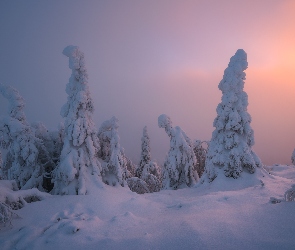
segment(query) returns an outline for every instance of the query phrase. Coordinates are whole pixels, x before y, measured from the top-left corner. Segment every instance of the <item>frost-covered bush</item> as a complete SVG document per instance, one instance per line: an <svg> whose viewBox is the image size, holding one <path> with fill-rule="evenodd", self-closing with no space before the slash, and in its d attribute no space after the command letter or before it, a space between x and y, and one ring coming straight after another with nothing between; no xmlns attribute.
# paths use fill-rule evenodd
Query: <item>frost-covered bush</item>
<svg viewBox="0 0 295 250"><path fill-rule="evenodd" d="M26 189L36 187L42 190L42 186L44 167L38 156L43 153L46 154L46 149L43 145L42 141L35 136L34 132L26 119L24 112L24 108L25 104L23 99L20 95L17 90L9 86L0 85L0 91L3 96L9 100L9 111L7 116L0 121L0 130L2 138L1 145L6 147L7 153L2 169L2 179L15 180L19 188Z"/></svg>
<svg viewBox="0 0 295 250"><path fill-rule="evenodd" d="M101 171L101 166L98 160L98 153L100 149L99 140L97 136L97 132L92 117L94 109L92 100L88 86L88 77L84 60L84 55L77 46L68 46L63 50L63 54L69 58L69 68L73 71L66 87L66 93L68 94L67 103L61 108L61 116L65 118L64 142L59 164L54 173L54 188L53 193L58 194L87 194L91 183L95 185L100 185L101 181L100 173Z"/></svg>
<svg viewBox="0 0 295 250"><path fill-rule="evenodd" d="M116 117L113 117L109 120L103 122L99 130L98 135L100 142L100 157L106 162L102 166L102 177L104 182L109 185L115 185L118 183L123 187L126 179L131 176L127 168L127 164L128 160L124 153L124 149L119 145L120 138L118 134L118 127L119 129L118 120Z"/></svg>
<svg viewBox="0 0 295 250"><path fill-rule="evenodd" d="M17 210L25 206L29 203L42 200L51 195L41 192L36 188L25 190L18 190L17 184L13 179L12 181L8 180L0 180L0 225L6 225L7 223L11 224L11 218L19 216L12 210Z"/></svg>
<svg viewBox="0 0 295 250"><path fill-rule="evenodd" d="M198 180L198 174L194 169L196 168L197 160L194 152L192 143L190 139L180 127L172 127L172 123L170 117L164 114L161 114L158 119L158 124L160 128L164 128L166 132L170 138L170 149L164 163L163 189L176 189L185 186L189 187L194 185Z"/></svg>
<svg viewBox="0 0 295 250"><path fill-rule="evenodd" d="M14 214L12 210L9 206L2 202L0 202L0 227L1 225L6 226L6 224L12 225L11 224L12 218Z"/></svg>
<svg viewBox="0 0 295 250"><path fill-rule="evenodd" d="M206 161L205 173L202 177L202 183L206 180L210 182L216 178L221 171L226 177L238 178L243 170L249 173L254 173L256 168L263 166L257 155L252 151L252 147L254 144L254 133L250 125L251 121L251 117L247 111L248 101L248 96L243 90L244 86L245 74L244 70L246 70L248 65L247 60L247 55L244 50L239 49L231 59L226 70L225 69L223 78L219 84L219 88L222 92L222 99L216 110L217 114L213 124L215 128L212 134L212 137L208 151Z"/></svg>
<svg viewBox="0 0 295 250"><path fill-rule="evenodd" d="M286 201L295 201L295 185L292 185L290 189L286 191L284 196Z"/></svg>
<svg viewBox="0 0 295 250"><path fill-rule="evenodd" d="M145 126L143 130L143 135L141 139L141 152L140 161L138 167L136 171L136 176L140 178L145 165L150 163L149 162L151 161L150 144L150 140L149 135L147 130L147 126Z"/></svg>
<svg viewBox="0 0 295 250"><path fill-rule="evenodd" d="M127 181L128 186L132 192L135 192L139 194L149 193L150 192L148 188L147 183L141 179L137 177L130 177L132 178L128 178Z"/></svg>
<svg viewBox="0 0 295 250"><path fill-rule="evenodd" d="M149 163L145 165L142 172L141 179L146 182L148 188L150 193L155 192L159 192L162 186L162 173L159 166L158 166L156 162L150 161Z"/></svg>
<svg viewBox="0 0 295 250"><path fill-rule="evenodd" d="M201 177L205 169L205 164L207 152L208 147L209 143L210 142L197 140L193 143L193 149L197 159L196 170L198 173L199 177Z"/></svg>
<svg viewBox="0 0 295 250"><path fill-rule="evenodd" d="M295 148L294 150L291 157L292 164L295 165Z"/></svg>

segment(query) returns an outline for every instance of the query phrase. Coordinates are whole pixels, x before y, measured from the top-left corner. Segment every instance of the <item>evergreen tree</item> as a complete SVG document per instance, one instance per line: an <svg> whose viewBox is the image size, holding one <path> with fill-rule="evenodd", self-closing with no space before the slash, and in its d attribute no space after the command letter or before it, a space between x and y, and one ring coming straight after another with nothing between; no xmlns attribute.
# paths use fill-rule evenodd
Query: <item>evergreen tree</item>
<svg viewBox="0 0 295 250"><path fill-rule="evenodd" d="M9 86L0 85L0 91L4 97L8 99L9 103L9 110L8 115L1 120L0 124L2 135L2 141L1 145L7 147L7 155L6 155L2 170L2 179L15 180L19 188L24 189L29 189L35 187L43 190L42 186L44 167L38 156L42 151L46 151L41 140L36 137L26 119L24 112L24 108L25 104L23 99L17 90Z"/></svg>
<svg viewBox="0 0 295 250"><path fill-rule="evenodd" d="M142 172L146 164L149 164L150 160L151 162L150 144L150 140L147 129L147 126L145 126L143 130L143 135L141 139L141 153L140 162L138 167L136 171L136 176L140 178L142 174Z"/></svg>
<svg viewBox="0 0 295 250"><path fill-rule="evenodd" d="M207 147L208 149L209 142L205 141L196 140L193 145L194 152L196 156L197 160L196 170L198 173L199 177L201 177L202 176L205 169L205 164L207 152ZM207 144L204 148L204 143Z"/></svg>
<svg viewBox="0 0 295 250"><path fill-rule="evenodd" d="M164 171L163 188L168 189L177 189L181 187L186 186L190 187L194 185L198 180L198 175L196 171L195 172L197 162L196 157L193 150L193 146L191 141L184 131L179 127L172 127L172 123L170 117L164 114L158 117L158 124L160 128L164 128L166 132L170 138L170 149L164 163Z"/></svg>
<svg viewBox="0 0 295 250"><path fill-rule="evenodd" d="M295 165L295 148L294 150L291 157L292 164Z"/></svg>
<svg viewBox="0 0 295 250"><path fill-rule="evenodd" d="M105 162L102 167L102 176L103 180L106 184L115 186L118 182L121 186L125 186L125 180L131 175L127 169L127 165L128 161L124 153L124 149L119 145L120 138L118 134L118 127L119 129L118 120L116 117L113 117L109 120L103 122L99 130L98 135L101 144L100 156Z"/></svg>
<svg viewBox="0 0 295 250"><path fill-rule="evenodd" d="M251 117L247 111L248 101L248 96L243 90L245 77L246 75L244 71L248 66L246 53L240 49L231 58L227 68L224 72L223 78L219 84L219 89L223 92L221 103L217 106L217 116L215 119L213 124L215 128L213 132L207 155L205 172L202 179L202 183L206 179L210 182L214 180L222 170L226 177L238 178L244 170L250 173L254 173L256 168L263 166L260 160L251 148L254 144L254 133L250 125Z"/></svg>
<svg viewBox="0 0 295 250"><path fill-rule="evenodd" d="M53 193L58 194L86 194L90 192L91 183L97 186L101 186L101 179L100 175L101 167L97 157L100 148L95 125L92 119L92 115L94 110L92 100L88 86L88 77L84 60L84 55L77 46L68 46L63 50L63 54L69 58L69 68L73 71L66 87L66 92L68 95L67 103L61 108L61 116L65 118L64 142L59 165L54 172L54 189Z"/></svg>

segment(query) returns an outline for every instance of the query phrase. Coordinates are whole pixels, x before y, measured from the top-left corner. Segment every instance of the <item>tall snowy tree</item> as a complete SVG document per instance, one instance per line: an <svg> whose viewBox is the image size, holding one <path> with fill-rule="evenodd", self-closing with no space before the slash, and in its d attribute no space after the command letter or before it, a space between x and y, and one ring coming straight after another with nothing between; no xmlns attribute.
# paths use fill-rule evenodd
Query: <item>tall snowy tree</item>
<svg viewBox="0 0 295 250"><path fill-rule="evenodd" d="M103 180L106 184L115 186L118 182L121 186L125 186L125 180L129 177L130 173L127 169L127 164L128 160L124 153L124 149L120 145L120 138L118 132L119 125L118 124L118 119L115 117L113 117L109 120L103 122L99 130L98 135L101 144L100 156L105 162L102 167L102 176Z"/></svg>
<svg viewBox="0 0 295 250"><path fill-rule="evenodd" d="M215 129L212 134L212 137L207 155L206 162L205 172L202 179L203 183L206 179L210 182L214 180L221 173L228 177L237 178L241 175L242 171L245 171L249 173L254 173L256 168L263 166L257 155L252 151L252 147L254 144L254 133L250 125L251 121L251 117L247 111L248 101L248 96L243 90L245 77L246 75L244 71L248 68L247 55L244 50L239 49L231 59L224 73L223 78L219 84L219 88L222 92L222 98L221 102L217 107L217 116L214 121L213 125Z"/></svg>
<svg viewBox="0 0 295 250"><path fill-rule="evenodd" d="M92 100L88 86L88 77L84 60L84 55L77 46L68 46L63 50L63 54L69 58L69 68L73 71L66 87L66 92L68 95L67 103L61 108L61 116L65 118L64 142L59 165L54 172L54 189L53 193L58 194L86 194L90 192L90 187L94 185L101 186L101 179L100 175L101 167L97 157L100 147L96 129L92 117L94 109Z"/></svg>
<svg viewBox="0 0 295 250"><path fill-rule="evenodd" d="M9 86L1 85L0 86L0 91L3 96L9 100L9 111L7 116L0 121L0 127L3 142L1 144L7 148L7 155L6 155L2 170L2 179L15 180L19 188L26 189L35 187L42 190L42 185L44 169L43 163L39 161L38 156L41 153L46 150L43 145L41 140L36 137L26 119L24 112L24 108L25 104L23 99L17 90Z"/></svg>
<svg viewBox="0 0 295 250"><path fill-rule="evenodd" d="M195 172L197 162L192 143L190 139L180 127L172 127L172 123L170 117L164 114L161 114L158 119L158 124L160 128L164 128L166 132L170 138L170 149L164 163L164 171L163 188L168 189L176 189L187 186L189 187L194 185L198 180L198 175L196 171Z"/></svg>
<svg viewBox="0 0 295 250"><path fill-rule="evenodd" d="M295 165L295 148L294 150L291 157L292 164Z"/></svg>
<svg viewBox="0 0 295 250"><path fill-rule="evenodd" d="M149 162L151 161L150 144L150 140L149 135L147 130L147 126L145 126L143 130L143 135L141 139L141 155L139 165L136 171L136 176L140 178L145 165L150 163Z"/></svg>

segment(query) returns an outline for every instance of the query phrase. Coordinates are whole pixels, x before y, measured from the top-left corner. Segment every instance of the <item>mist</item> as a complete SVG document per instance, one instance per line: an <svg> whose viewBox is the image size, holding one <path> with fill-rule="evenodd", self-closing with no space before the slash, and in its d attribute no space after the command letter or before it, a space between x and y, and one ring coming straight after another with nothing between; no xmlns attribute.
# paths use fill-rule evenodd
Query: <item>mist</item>
<svg viewBox="0 0 295 250"><path fill-rule="evenodd" d="M254 149L264 164L291 164L291 154L295 146L295 118L293 110L295 103L295 38L293 25L295 21L295 5L293 1L196 1L111 1L0 1L0 83L10 85L17 89L26 101L25 115L30 122L41 121L50 129L55 129L62 120L60 110L66 99L65 87L71 74L68 64L68 60L61 52L68 45L77 45L84 54L89 77L89 86L95 106L94 120L98 128L103 121L115 116L119 119L121 144L125 148L125 152L136 164L140 156L140 146L143 126L147 125L151 140L152 158L162 163L169 148L169 139L164 130L159 128L157 122L158 116L164 113L171 117L173 124L181 127L191 139L210 140L213 129L213 121L216 116L216 108L221 99L221 93L217 87L231 56L240 48L247 52L249 65L245 87L249 100L248 111L252 117L251 125L255 133L255 144ZM0 101L1 108L0 115L5 115L7 108L7 101L1 96Z"/></svg>

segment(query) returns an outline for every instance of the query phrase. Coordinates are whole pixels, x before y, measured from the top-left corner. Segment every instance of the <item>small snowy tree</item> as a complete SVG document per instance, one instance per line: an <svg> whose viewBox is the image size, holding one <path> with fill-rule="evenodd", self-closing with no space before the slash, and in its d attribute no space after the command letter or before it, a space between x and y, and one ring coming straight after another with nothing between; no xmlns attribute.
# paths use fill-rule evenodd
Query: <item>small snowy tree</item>
<svg viewBox="0 0 295 250"><path fill-rule="evenodd" d="M294 150L291 157L292 164L295 165L295 148Z"/></svg>
<svg viewBox="0 0 295 250"><path fill-rule="evenodd" d="M194 152L196 156L197 160L196 170L198 173L199 177L201 177L205 169L205 163L209 142L205 141L196 140L193 145ZM206 144L206 146L203 145Z"/></svg>
<svg viewBox="0 0 295 250"><path fill-rule="evenodd" d="M92 182L95 185L101 186L101 179L100 175L101 167L97 157L100 146L92 116L94 109L88 86L88 78L84 60L84 55L77 46L68 46L63 50L63 54L69 58L69 68L73 71L66 87L66 92L68 95L67 103L62 107L61 116L65 118L64 142L60 162L54 173L54 189L53 193L58 194L88 194Z"/></svg>
<svg viewBox="0 0 295 250"><path fill-rule="evenodd" d="M143 135L141 139L141 155L139 165L136 171L136 176L140 178L142 174L142 172L146 164L149 164L150 160L151 162L150 144L150 140L149 135L147 130L147 126L145 126L143 130Z"/></svg>
<svg viewBox="0 0 295 250"><path fill-rule="evenodd" d="M42 185L44 169L41 161L39 161L38 156L43 150L46 151L41 140L36 137L27 121L23 110L25 105L23 100L18 91L11 87L10 86L0 85L0 91L4 97L8 99L9 103L9 110L8 114L0 123L0 127L3 142L1 144L7 148L7 153L2 171L2 179L15 180L19 188L26 189L36 187L42 190Z"/></svg>
<svg viewBox="0 0 295 250"><path fill-rule="evenodd" d="M198 180L198 175L196 171L193 170L196 168L197 161L193 150L193 146L191 141L189 138L181 128L177 126L172 128L172 123L170 117L164 114L161 114L158 119L158 124L160 128L164 128L166 132L170 138L170 149L164 163L164 171L163 188L168 189L176 189L185 186L192 187Z"/></svg>
<svg viewBox="0 0 295 250"><path fill-rule="evenodd" d="M239 49L230 60L228 67L224 72L223 78L219 84L219 88L223 94L221 102L217 107L217 116L215 119L213 124L215 128L212 134L212 138L209 147L206 160L206 168L202 180L203 183L206 179L210 182L214 180L222 170L226 177L238 178L243 170L250 173L254 173L256 168L263 166L257 155L251 149L254 144L254 133L250 125L251 117L247 111L248 101L248 96L243 90L244 86L245 74L244 70L246 70L248 65L247 60L247 56L244 50Z"/></svg>
<svg viewBox="0 0 295 250"><path fill-rule="evenodd" d="M148 133L146 125L143 129L143 135L141 139L142 144L141 145L141 154L140 161L139 165L136 170L136 177L130 178L127 180L130 190L139 194L146 193L156 192L160 191L162 184L162 174L159 167L156 162L151 162L150 143L150 139Z"/></svg>
<svg viewBox="0 0 295 250"><path fill-rule="evenodd" d="M150 161L149 163L145 165L142 172L141 179L146 182L148 188L150 193L155 192L159 192L162 186L162 173L159 166L158 166L156 162Z"/></svg>
<svg viewBox="0 0 295 250"><path fill-rule="evenodd" d="M113 117L109 120L103 122L99 130L98 135L101 144L100 156L105 162L102 167L102 177L104 182L109 185L115 185L118 183L122 186L124 186L125 180L131 175L127 169L127 158L124 153L124 149L119 145L120 138L118 134L118 119L115 117Z"/></svg>
<svg viewBox="0 0 295 250"><path fill-rule="evenodd" d="M45 171L43 175L43 188L49 193L53 188L52 178L52 174L59 162L62 148L63 144L63 138L64 128L62 122L60 125L58 131L49 131L46 127L42 122L34 122L31 126L37 138L42 139L43 144L38 156L38 159L42 164Z"/></svg>

